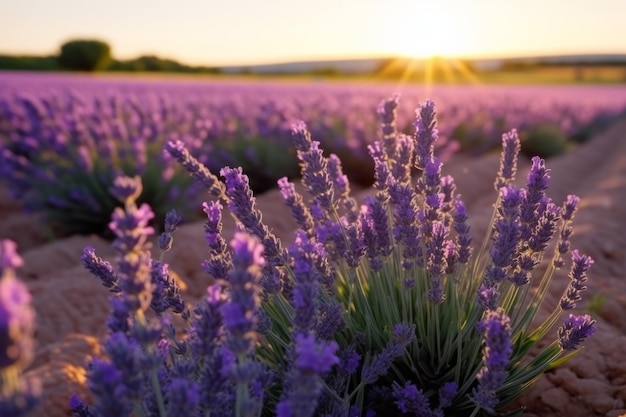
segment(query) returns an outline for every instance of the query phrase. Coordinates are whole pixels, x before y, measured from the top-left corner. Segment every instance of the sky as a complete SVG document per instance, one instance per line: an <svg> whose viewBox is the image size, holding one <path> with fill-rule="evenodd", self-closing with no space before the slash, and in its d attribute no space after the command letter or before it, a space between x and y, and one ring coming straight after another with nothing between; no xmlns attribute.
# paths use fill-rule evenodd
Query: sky
<svg viewBox="0 0 626 417"><path fill-rule="evenodd" d="M5 0L0 6L0 54L46 55L57 54L63 42L73 39L98 39L108 42L116 59L129 59L144 55L155 55L188 64L214 66L243 65L324 59L344 59L399 55L415 57L434 56L479 58L588 53L626 53L626 0L293 0Z"/></svg>

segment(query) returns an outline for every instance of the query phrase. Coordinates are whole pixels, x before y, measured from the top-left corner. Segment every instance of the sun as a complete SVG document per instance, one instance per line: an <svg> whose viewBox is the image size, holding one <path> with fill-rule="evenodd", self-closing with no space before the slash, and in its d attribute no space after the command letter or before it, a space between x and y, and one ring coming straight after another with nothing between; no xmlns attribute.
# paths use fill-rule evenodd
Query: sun
<svg viewBox="0 0 626 417"><path fill-rule="evenodd" d="M377 34L385 34L378 39L386 43L385 50L396 57L379 70L378 76L384 79L392 79L400 85L407 83L421 82L428 87L440 83L462 83L482 84L477 75L466 62L466 56L474 54L480 38L480 26L470 18L477 12L465 4L459 7L459 3L443 0L427 2L416 0L397 0L403 3L399 13L385 20L384 30L377 30Z"/></svg>
<svg viewBox="0 0 626 417"><path fill-rule="evenodd" d="M426 4L420 2L405 10L398 20L396 25L393 29L394 35L390 42L392 52L408 58L430 58L434 56L445 57L454 57L466 52L468 48L468 39L467 34L456 15L445 8L439 7L437 2Z"/></svg>

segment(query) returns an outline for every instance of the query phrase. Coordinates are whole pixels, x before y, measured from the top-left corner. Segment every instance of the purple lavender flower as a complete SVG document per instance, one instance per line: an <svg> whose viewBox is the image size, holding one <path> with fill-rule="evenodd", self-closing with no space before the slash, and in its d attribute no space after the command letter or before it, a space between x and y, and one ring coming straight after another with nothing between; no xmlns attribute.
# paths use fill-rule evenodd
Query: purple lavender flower
<svg viewBox="0 0 626 417"><path fill-rule="evenodd" d="M205 271L217 279L221 279L225 278L232 266L232 261L227 244L221 234L222 230L221 213L222 205L217 202L203 202L203 210L207 216L207 220L204 226L205 240L209 247L209 252L210 256L208 260L203 261L202 266Z"/></svg>
<svg viewBox="0 0 626 417"><path fill-rule="evenodd" d="M233 251L233 270L229 273L227 281L230 290L228 302L220 307L225 328L228 334L226 345L236 355L246 354L250 352L256 339L255 330L257 317L256 312L259 307L260 300L259 295L260 290L259 283L261 276L261 271L265 261L263 257L263 245L254 237L240 232L236 232L230 244Z"/></svg>
<svg viewBox="0 0 626 417"><path fill-rule="evenodd" d="M133 179L126 177L117 177L111 190L121 199L124 198L124 209L118 207L114 210L109 227L116 237L112 245L118 254L118 279L117 284L121 290L122 297L129 312L145 311L151 305L153 286L150 274L151 262L150 245L146 240L155 230L147 224L154 216L150 207L144 203L138 208L134 202L141 189L141 179L137 177Z"/></svg>
<svg viewBox="0 0 626 417"><path fill-rule="evenodd" d="M392 177L387 162L381 143L378 141L368 145L368 150L371 157L374 162L375 174L375 182L373 185L374 188L380 191L384 190L387 185Z"/></svg>
<svg viewBox="0 0 626 417"><path fill-rule="evenodd" d="M22 265L22 259L16 251L16 244L9 240L0 240L0 247L0 370L12 366L22 368L31 361L34 351L34 323L35 315L31 305L31 296L26 286L15 277L13 269Z"/></svg>
<svg viewBox="0 0 626 417"><path fill-rule="evenodd" d="M187 378L182 378L178 377L172 379L168 388L167 397L168 406L167 411L167 416L192 416L200 402L200 388L197 383Z"/></svg>
<svg viewBox="0 0 626 417"><path fill-rule="evenodd" d="M378 192L372 200L366 199L366 203L369 209L368 213L371 217L373 229L375 233L377 242L376 246L377 254L383 257L385 257L391 254L393 249L391 242L391 237L387 212L385 205L389 197L384 193Z"/></svg>
<svg viewBox="0 0 626 417"><path fill-rule="evenodd" d="M509 184L515 177L517 170L517 159L520 149L520 143L519 138L515 129L512 130L502 135L502 151L500 161L500 166L494 186L497 192L501 188Z"/></svg>
<svg viewBox="0 0 626 417"><path fill-rule="evenodd" d="M537 254L532 254L524 253L517 257L516 261L517 265L517 269L513 271L511 275L508 277L515 285L520 286L525 285L529 283L534 269L539 263L538 259Z"/></svg>
<svg viewBox="0 0 626 417"><path fill-rule="evenodd" d="M120 332L125 333L129 332L131 324L131 316L124 299L118 296L114 296L108 298L111 309L109 316L107 318L106 325L110 333Z"/></svg>
<svg viewBox="0 0 626 417"><path fill-rule="evenodd" d="M174 313L181 314L185 309L185 303L180 293L180 289L175 281L169 274L169 269L167 264L157 261L153 261L151 267L151 280L154 288L150 307L159 315L164 314L166 310L171 308Z"/></svg>
<svg viewBox="0 0 626 417"><path fill-rule="evenodd" d="M594 262L592 258L588 256L580 254L577 249L572 252L572 267L569 274L570 282L565 292L560 301L560 305L563 310L571 309L575 307L577 302L583 298L579 294L586 289L587 273L593 264Z"/></svg>
<svg viewBox="0 0 626 417"><path fill-rule="evenodd" d="M398 408L398 410L405 414L411 414L416 416L431 417L444 417L442 409L432 410L428 399L421 389L420 391L412 382L406 382L404 386L400 385L395 381L392 387L392 395Z"/></svg>
<svg viewBox="0 0 626 417"><path fill-rule="evenodd" d="M454 201L453 222L453 227L457 235L457 246L458 262L463 265L467 263L472 253L471 243L472 239L470 235L470 228L467 224L467 214L465 206L461 199L457 197Z"/></svg>
<svg viewBox="0 0 626 417"><path fill-rule="evenodd" d="M288 181L287 177L283 177L278 180L278 184L282 196L285 202L290 209L295 220L299 227L308 233L312 232L314 225L313 219L309 210L304 203L301 195L296 192L294 184Z"/></svg>
<svg viewBox="0 0 626 417"><path fill-rule="evenodd" d="M269 263L279 263L287 257L279 239L272 233L271 233L266 225L262 223L262 217L260 212L256 206L256 200L249 186L248 176L244 175L241 168L235 168L225 167L220 172L226 181L226 190L225 192L229 199L228 208L245 227L247 232L251 233L259 238L264 247L264 253Z"/></svg>
<svg viewBox="0 0 626 417"><path fill-rule="evenodd" d="M441 190L441 170L442 164L440 160L434 156L424 161L424 168L423 173L418 182L418 187L425 197L436 195L438 195Z"/></svg>
<svg viewBox="0 0 626 417"><path fill-rule="evenodd" d="M5 270L7 275L11 269L12 271L22 266L24 262L17 252L17 246L15 242L11 240L7 239L2 239L0 242L0 276L5 276Z"/></svg>
<svg viewBox="0 0 626 417"><path fill-rule="evenodd" d="M296 232L296 237L289 251L294 263L293 268L295 282L294 286L292 303L294 307L294 316L293 320L294 330L294 334L306 334L312 330L317 320L318 311L319 275L314 264L314 259L316 251L315 244L309 240L304 232L300 230Z"/></svg>
<svg viewBox="0 0 626 417"><path fill-rule="evenodd" d="M447 382L438 390L440 407L442 408L446 408L452 405L454 398L458 392L458 384L454 382Z"/></svg>
<svg viewBox="0 0 626 417"><path fill-rule="evenodd" d="M444 219L444 223L446 226L450 226L451 214L454 208L456 185L452 176L447 175L442 177L441 178L440 189L442 196L440 211Z"/></svg>
<svg viewBox="0 0 626 417"><path fill-rule="evenodd" d="M189 153L183 142L179 140L167 141L165 144L164 149L176 159L192 176L206 187L210 195L218 199L222 198L224 191L224 187L217 177L210 172L207 168Z"/></svg>
<svg viewBox="0 0 626 417"><path fill-rule="evenodd" d="M575 195L568 195L565 201L561 210L561 218L564 220L571 221L573 218L577 208L578 203L580 202L580 198Z"/></svg>
<svg viewBox="0 0 626 417"><path fill-rule="evenodd" d="M501 217L495 221L494 226L495 233L490 251L491 258L494 266L501 269L511 266L519 240L519 207L522 201L523 195L520 189L513 186L507 186L500 189L501 201L501 205L498 209ZM490 275L489 278L492 282L498 282L500 279ZM500 274L499 277L503 278Z"/></svg>
<svg viewBox="0 0 626 417"><path fill-rule="evenodd" d="M190 334L190 339L189 346L194 356L211 358L214 354L219 345L218 343L224 335L220 310L222 306L226 301L226 297L220 284L215 284L207 287L207 297L199 302L195 305L191 319L192 323Z"/></svg>
<svg viewBox="0 0 626 417"><path fill-rule="evenodd" d="M158 240L158 245L160 249L164 252L168 251L171 249L173 242L173 238L172 234L178 229L178 226L182 220L182 217L175 210L171 210L166 213L165 219L164 232L159 235Z"/></svg>
<svg viewBox="0 0 626 417"><path fill-rule="evenodd" d="M334 334L344 329L346 325L343 308L342 304L332 303L324 303L319 306L319 316L315 331L319 339L324 340L331 340Z"/></svg>
<svg viewBox="0 0 626 417"><path fill-rule="evenodd" d="M142 385L142 372L145 368L147 355L138 341L131 337L123 333L118 332L110 335L103 344L104 348L110 359L111 365L120 372L120 380L118 384L122 386L127 400L135 400L139 398ZM97 380L92 378L91 374L88 381L95 384Z"/></svg>
<svg viewBox="0 0 626 417"><path fill-rule="evenodd" d="M99 417L116 417L129 415L132 410L132 403L129 401L127 388L123 380L123 373L115 367L112 363L96 358L91 364L88 373L88 380L87 385L89 389L94 397L94 404L92 408L95 414Z"/></svg>
<svg viewBox="0 0 626 417"><path fill-rule="evenodd" d="M154 217L154 214L149 206L144 203L139 208L134 207L130 210L124 210L118 207L114 211L112 215L112 220L109 224L109 227L116 237L113 246L119 253L126 253L136 249L144 247L147 241L148 237L154 233L154 229L148 225L149 221Z"/></svg>
<svg viewBox="0 0 626 417"><path fill-rule="evenodd" d="M100 279L104 286L110 289L110 291L116 293L121 291L117 284L118 279L111 264L96 255L93 247L88 246L83 249L83 253L81 257L82 264L87 270Z"/></svg>
<svg viewBox="0 0 626 417"><path fill-rule="evenodd" d="M482 283L479 288L477 292L477 302L483 310L496 310L499 293L496 285L486 283Z"/></svg>
<svg viewBox="0 0 626 417"><path fill-rule="evenodd" d="M369 363L364 366L361 374L361 378L365 384L372 384L377 381L380 377L386 374L394 361L403 355L406 348L415 338L415 324L410 326L403 324L399 324L394 327L393 332L394 339L388 343L382 351L375 355Z"/></svg>
<svg viewBox="0 0 626 417"><path fill-rule="evenodd" d="M553 203L545 201L545 204L540 204L539 207L540 207L536 226L527 242L529 248L534 252L541 252L545 250L549 241L552 237L556 229L556 222L558 221L560 213L560 209Z"/></svg>
<svg viewBox="0 0 626 417"><path fill-rule="evenodd" d="M342 351L341 358L340 366L343 371L350 375L354 374L357 370L360 364L362 359L361 355L356 352L356 346L353 344L351 344Z"/></svg>
<svg viewBox="0 0 626 417"><path fill-rule="evenodd" d="M366 252L366 247L364 241L363 231L361 227L361 222L355 222L357 223L344 224L344 231L347 241L347 249L343 255L349 268L357 268Z"/></svg>
<svg viewBox="0 0 626 417"><path fill-rule="evenodd" d="M427 245L427 268L430 275L430 285L427 298L432 303L438 304L444 302L444 296L442 283L442 279L445 274L447 269L446 256L446 241L448 230L441 222L435 221L432 225L432 233Z"/></svg>
<svg viewBox="0 0 626 417"><path fill-rule="evenodd" d="M17 252L15 242L8 240L0 240L0 415L14 416L18 417L27 415L37 404L41 395L41 385L39 379L25 379L21 374L22 370L31 362L34 352L34 331L35 313L31 306L31 296L26 286L14 275L14 269L20 267L24 262Z"/></svg>
<svg viewBox="0 0 626 417"><path fill-rule="evenodd" d="M397 126L396 127L397 110L399 98L398 93L391 98L381 101L377 109L378 116L381 123L382 139L387 157L397 154L395 148L396 144Z"/></svg>
<svg viewBox="0 0 626 417"><path fill-rule="evenodd" d="M399 134L396 141L396 150L395 154L391 154L392 157L391 162L391 171L392 175L398 182L402 183L409 182L411 178L411 168L413 164L414 146L413 138L407 135Z"/></svg>
<svg viewBox="0 0 626 417"><path fill-rule="evenodd" d="M562 267L564 263L562 256L570 250L570 238L573 232L571 224L579 202L580 198L574 195L568 195L566 200L563 205L560 212L562 221L559 236L559 240L557 244L557 249L559 256L554 261L554 266L558 268Z"/></svg>
<svg viewBox="0 0 626 417"><path fill-rule="evenodd" d="M549 172L551 171L545 167L545 161L538 157L533 157L531 170L529 172L527 178L527 191L523 202L520 208L520 218L522 226L520 237L523 241L527 241L530 237L535 229L540 215L539 210L540 203L546 198L545 191L548 187L550 179Z"/></svg>
<svg viewBox="0 0 626 417"><path fill-rule="evenodd" d="M333 183L334 189L334 194L343 204L343 205L347 210L350 221L355 221L356 217L358 214L356 201L350 196L350 186L348 178L343 172L341 161L337 155L331 154L327 160L327 165L329 176Z"/></svg>
<svg viewBox="0 0 626 417"><path fill-rule="evenodd" d="M328 212L332 212L335 208L335 197L334 186L330 178L326 159L325 159L317 141L313 141L308 152L298 151L298 158L302 164L302 183L306 186L307 190L314 199L322 208Z"/></svg>
<svg viewBox="0 0 626 417"><path fill-rule="evenodd" d="M132 202L134 203L141 194L143 189L141 178L138 176L133 177L119 176L114 179L113 185L110 190L111 194L121 202L125 204Z"/></svg>
<svg viewBox="0 0 626 417"><path fill-rule="evenodd" d="M426 163L432 158L434 149L434 143L438 137L438 133L436 117L435 104L433 100L427 100L426 102L421 104L416 112L417 117L415 122L416 134L416 153L415 166L421 170L425 169Z"/></svg>
<svg viewBox="0 0 626 417"><path fill-rule="evenodd" d="M338 348L337 343L333 341L327 342L319 342L312 334L306 335L295 335L296 347L296 357L295 366L301 370L321 374L329 372L333 366L339 363L339 358L335 355Z"/></svg>
<svg viewBox="0 0 626 417"><path fill-rule="evenodd" d="M309 132L306 125L303 121L299 120L294 123L291 128L291 131L293 143L297 151L307 152L310 149L312 140Z"/></svg>
<svg viewBox="0 0 626 417"><path fill-rule="evenodd" d="M546 161L535 155L532 159L532 166L527 177L527 186L529 193L529 201L538 203L543 197L543 192L548 188L549 184L550 176L549 177L550 170L545 167L545 162Z"/></svg>
<svg viewBox="0 0 626 417"><path fill-rule="evenodd" d="M596 321L592 319L589 315L577 316L573 314L569 314L558 331L559 343L563 350L576 350L585 339L595 333L596 330L595 325Z"/></svg>
<svg viewBox="0 0 626 417"><path fill-rule="evenodd" d="M164 252L171 250L173 243L173 237L170 233L164 232L159 235L157 242L159 249Z"/></svg>
<svg viewBox="0 0 626 417"><path fill-rule="evenodd" d="M403 257L403 268L410 269L414 261L419 258L421 254L420 237L417 215L418 211L412 187L407 184L396 184L390 188L390 199L393 209L393 235L395 240L395 244L404 244Z"/></svg>
<svg viewBox="0 0 626 417"><path fill-rule="evenodd" d="M320 376L330 371L332 367L340 362L336 354L338 347L337 342L318 342L314 335L297 334L295 338L296 347L295 351L296 357L292 368L287 376L281 399L277 405L276 412L277 417L305 417L312 416L317 408L319 397L322 391L322 384Z"/></svg>
<svg viewBox="0 0 626 417"><path fill-rule="evenodd" d="M72 412L72 417L95 417L93 409L88 405L74 392L70 397L69 403L70 407L70 411Z"/></svg>
<svg viewBox="0 0 626 417"><path fill-rule="evenodd" d="M472 392L472 396L477 405L478 405L492 414L499 401L496 394L497 390L501 388L507 376L506 368L508 367L513 349L511 338L511 334L510 319L501 308L487 312L483 320L477 324L478 330L482 332L484 336L483 361L483 366L477 375L478 385Z"/></svg>

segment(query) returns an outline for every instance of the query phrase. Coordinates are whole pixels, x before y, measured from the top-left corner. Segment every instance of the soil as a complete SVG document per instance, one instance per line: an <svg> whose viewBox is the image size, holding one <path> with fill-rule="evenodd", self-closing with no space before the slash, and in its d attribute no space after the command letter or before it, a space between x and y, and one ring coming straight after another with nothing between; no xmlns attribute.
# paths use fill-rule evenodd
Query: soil
<svg viewBox="0 0 626 417"><path fill-rule="evenodd" d="M587 341L579 354L564 365L543 375L514 405L525 407L525 417L555 417L626 416L626 279L626 118L589 141L547 162L552 178L548 195L559 204L571 193L582 198L574 224L573 247L594 258L585 299L577 308L579 314L591 312L597 323L597 333ZM98 342L106 333L104 325L109 308L107 291L79 262L84 246L94 246L98 255L112 261L114 254L108 242L96 237L75 236L50 242L33 217L22 213L18 204L11 202L4 190L0 190L0 237L16 240L25 265L17 271L32 292L37 316L37 350L27 374L42 381L45 397L42 407L33 415L53 417L69 416L68 398L74 392L85 394L85 366L93 356L101 354ZM498 154L479 157L456 156L443 167L444 174L452 174L469 212L471 229L477 238L483 236L490 218L495 195L493 180L498 168ZM203 295L209 279L199 266L206 256L202 222L183 225L174 237L174 246L165 259L179 278L188 299L193 300ZM263 219L283 241L291 242L295 225L277 190L258 196L257 202L264 215ZM550 295L552 302L557 302L568 282L567 271L559 271L554 278ZM523 159L518 169L518 183L523 184L531 162ZM226 217L224 228L226 236L233 232L233 221ZM372 190L357 190L356 195L360 197ZM588 300L596 300L591 307Z"/></svg>

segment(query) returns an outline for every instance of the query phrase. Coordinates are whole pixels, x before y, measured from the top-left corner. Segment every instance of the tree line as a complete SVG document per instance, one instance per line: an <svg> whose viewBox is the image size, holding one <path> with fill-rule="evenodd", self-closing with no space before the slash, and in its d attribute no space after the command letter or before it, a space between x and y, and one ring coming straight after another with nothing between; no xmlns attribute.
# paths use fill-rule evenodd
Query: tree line
<svg viewBox="0 0 626 417"><path fill-rule="evenodd" d="M170 59L165 59L152 55L145 55L131 60L118 60L113 57L110 45L104 41L92 39L77 39L65 42L61 46L58 54L47 56L26 56L0 55L0 70L22 70L55 71L63 70L87 72L106 71L117 71L138 72L142 71L153 72L209 73L220 73L220 68L189 66Z"/></svg>

